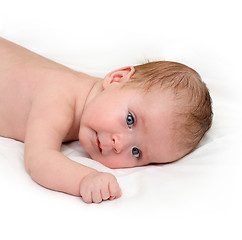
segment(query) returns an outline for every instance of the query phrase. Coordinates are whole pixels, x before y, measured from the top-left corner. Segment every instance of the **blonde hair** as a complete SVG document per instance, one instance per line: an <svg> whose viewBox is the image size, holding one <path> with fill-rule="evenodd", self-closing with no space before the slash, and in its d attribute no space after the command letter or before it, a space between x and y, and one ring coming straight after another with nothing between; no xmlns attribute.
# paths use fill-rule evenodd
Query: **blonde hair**
<svg viewBox="0 0 242 240"><path fill-rule="evenodd" d="M212 101L208 89L197 72L191 68L183 64L175 62L165 61L157 61L135 66L135 72L131 79L125 83L124 87L137 87L147 92L152 88L169 89L174 93L175 105L175 114L176 116L173 125L175 142L181 151L183 156L194 150L204 135L208 130L211 127L213 114L212 109Z"/></svg>

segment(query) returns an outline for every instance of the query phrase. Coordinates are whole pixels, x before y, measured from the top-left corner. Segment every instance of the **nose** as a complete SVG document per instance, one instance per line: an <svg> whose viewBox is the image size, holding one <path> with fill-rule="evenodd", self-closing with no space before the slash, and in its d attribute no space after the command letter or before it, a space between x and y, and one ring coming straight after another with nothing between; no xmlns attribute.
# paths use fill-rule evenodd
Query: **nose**
<svg viewBox="0 0 242 240"><path fill-rule="evenodd" d="M131 136L127 135L123 136L125 135L114 134L111 136L112 140L112 147L114 152L116 153L120 153L126 148L130 145L131 145Z"/></svg>

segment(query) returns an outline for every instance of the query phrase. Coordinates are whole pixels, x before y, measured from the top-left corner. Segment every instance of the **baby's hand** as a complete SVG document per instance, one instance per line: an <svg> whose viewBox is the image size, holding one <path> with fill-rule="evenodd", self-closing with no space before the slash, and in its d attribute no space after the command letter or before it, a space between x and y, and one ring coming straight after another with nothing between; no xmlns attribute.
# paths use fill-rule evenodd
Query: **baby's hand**
<svg viewBox="0 0 242 240"><path fill-rule="evenodd" d="M80 194L84 202L89 203L99 203L103 201L104 200L112 200L121 196L121 190L115 177L115 176L109 173L101 172L93 172L84 177L80 184Z"/></svg>

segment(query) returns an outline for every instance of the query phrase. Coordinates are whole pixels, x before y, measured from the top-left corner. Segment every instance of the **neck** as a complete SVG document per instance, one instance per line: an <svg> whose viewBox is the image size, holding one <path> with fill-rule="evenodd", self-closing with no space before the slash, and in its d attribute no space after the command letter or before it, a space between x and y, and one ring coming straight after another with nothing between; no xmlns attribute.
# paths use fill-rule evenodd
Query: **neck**
<svg viewBox="0 0 242 240"><path fill-rule="evenodd" d="M102 78L96 78L92 77L93 84L92 87L91 87L86 99L84 106L85 108L85 104L86 105L94 98L102 91Z"/></svg>
<svg viewBox="0 0 242 240"><path fill-rule="evenodd" d="M84 109L85 109L85 107L90 101L92 99L97 95L99 91L97 90L99 89L101 85L102 79L100 78L93 77L85 74L79 73L82 75L79 75L79 76L81 80L81 84L80 88L77 89L76 97L75 110L75 121L79 123Z"/></svg>

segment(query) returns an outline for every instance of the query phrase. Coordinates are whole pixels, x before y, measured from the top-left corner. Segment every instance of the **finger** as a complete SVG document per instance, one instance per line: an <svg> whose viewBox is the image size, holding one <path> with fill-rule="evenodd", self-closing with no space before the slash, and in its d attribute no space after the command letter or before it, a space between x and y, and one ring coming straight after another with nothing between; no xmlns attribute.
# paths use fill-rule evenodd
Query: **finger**
<svg viewBox="0 0 242 240"><path fill-rule="evenodd" d="M118 198L122 196L122 191L120 187L117 195L117 199Z"/></svg>
<svg viewBox="0 0 242 240"><path fill-rule="evenodd" d="M111 196L107 199L111 200L115 200L113 199L117 198L121 197L122 193L121 188L120 190L116 196Z"/></svg>
<svg viewBox="0 0 242 240"><path fill-rule="evenodd" d="M117 182L118 181L114 181L114 182L109 183L109 187L110 197L111 199L110 200L114 199L115 198L119 198L121 195L121 190Z"/></svg>
<svg viewBox="0 0 242 240"><path fill-rule="evenodd" d="M111 196L110 195L109 200L114 200L115 198L115 196Z"/></svg>
<svg viewBox="0 0 242 240"><path fill-rule="evenodd" d="M92 201L95 203L100 203L102 200L101 191L95 191L93 192L92 193Z"/></svg>
<svg viewBox="0 0 242 240"><path fill-rule="evenodd" d="M110 195L109 191L109 187L107 185L105 188L104 186L101 190L101 196L103 200L105 200L109 199Z"/></svg>
<svg viewBox="0 0 242 240"><path fill-rule="evenodd" d="M84 194L86 195L82 195L82 198L85 203L92 203L92 199L91 194L89 195Z"/></svg>
<svg viewBox="0 0 242 240"><path fill-rule="evenodd" d="M92 197L91 192L87 191L88 192L82 192L80 193L83 201L86 203L92 203Z"/></svg>

